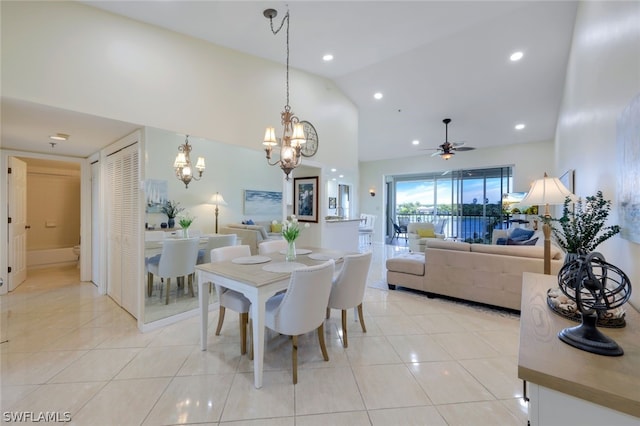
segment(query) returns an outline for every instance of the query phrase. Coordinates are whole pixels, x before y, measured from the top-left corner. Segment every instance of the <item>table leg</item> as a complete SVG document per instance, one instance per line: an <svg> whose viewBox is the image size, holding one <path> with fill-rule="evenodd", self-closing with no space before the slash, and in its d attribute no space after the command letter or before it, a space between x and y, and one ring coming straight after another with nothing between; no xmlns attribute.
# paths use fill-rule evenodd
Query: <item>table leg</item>
<svg viewBox="0 0 640 426"><path fill-rule="evenodd" d="M200 329L201 333L201 350L205 351L207 347L207 339L208 317L208 298L209 294L208 291L204 291L205 280L202 276L202 272L197 271L197 281L198 289L199 305L201 312L201 325Z"/></svg>
<svg viewBox="0 0 640 426"><path fill-rule="evenodd" d="M258 300L251 303L251 310L253 325L253 333L254 369L254 384L256 388L262 388L263 370L264 347L265 301L258 297Z"/></svg>

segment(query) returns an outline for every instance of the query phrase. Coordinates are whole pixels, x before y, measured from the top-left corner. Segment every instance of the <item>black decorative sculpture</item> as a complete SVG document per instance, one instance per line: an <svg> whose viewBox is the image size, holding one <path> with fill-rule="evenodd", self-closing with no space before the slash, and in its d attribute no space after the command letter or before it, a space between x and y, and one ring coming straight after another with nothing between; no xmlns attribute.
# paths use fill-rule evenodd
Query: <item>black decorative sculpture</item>
<svg viewBox="0 0 640 426"><path fill-rule="evenodd" d="M615 266L606 262L602 254L594 252L587 255L581 255L575 260L564 265L558 273L558 283L561 290L566 296L575 301L582 318L582 325L563 329L557 336L564 342L579 349L597 354L611 356L621 356L625 351L612 339L601 333L596 327L597 316L598 311L614 309L622 305L629 299L631 292L631 284L626 274Z"/></svg>

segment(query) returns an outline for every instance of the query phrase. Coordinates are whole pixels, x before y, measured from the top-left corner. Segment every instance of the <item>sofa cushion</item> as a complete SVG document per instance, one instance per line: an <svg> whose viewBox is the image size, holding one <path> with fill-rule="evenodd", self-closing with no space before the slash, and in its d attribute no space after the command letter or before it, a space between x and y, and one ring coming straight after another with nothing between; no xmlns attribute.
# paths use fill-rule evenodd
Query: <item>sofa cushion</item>
<svg viewBox="0 0 640 426"><path fill-rule="evenodd" d="M274 223L276 224L271 224L270 228L272 233L281 233L282 231L282 226L284 226L280 223Z"/></svg>
<svg viewBox="0 0 640 426"><path fill-rule="evenodd" d="M434 239L426 241L426 246L429 248L446 249L450 250L463 251L467 252L471 250L471 244L464 242L448 241L440 239Z"/></svg>
<svg viewBox="0 0 640 426"><path fill-rule="evenodd" d="M535 246L539 238L538 237L528 240L524 241L518 240L513 240L509 238L507 240L506 245L518 245L531 246Z"/></svg>
<svg viewBox="0 0 640 426"><path fill-rule="evenodd" d="M544 256L544 248L540 246L507 246L476 244L471 244L471 251L474 252L512 256L523 257L538 258L542 259ZM551 259L561 259L563 254L561 250L557 249L557 247L551 246Z"/></svg>
<svg viewBox="0 0 640 426"><path fill-rule="evenodd" d="M417 229L417 233L420 238L435 238L435 231L432 229Z"/></svg>
<svg viewBox="0 0 640 426"><path fill-rule="evenodd" d="M534 234L535 231L521 228L514 228L509 234L508 239L510 239L516 241L525 241L531 239Z"/></svg>
<svg viewBox="0 0 640 426"><path fill-rule="evenodd" d="M425 256L421 253L408 253L393 258L387 259L386 266L389 271L406 273L407 274L422 276L425 270Z"/></svg>

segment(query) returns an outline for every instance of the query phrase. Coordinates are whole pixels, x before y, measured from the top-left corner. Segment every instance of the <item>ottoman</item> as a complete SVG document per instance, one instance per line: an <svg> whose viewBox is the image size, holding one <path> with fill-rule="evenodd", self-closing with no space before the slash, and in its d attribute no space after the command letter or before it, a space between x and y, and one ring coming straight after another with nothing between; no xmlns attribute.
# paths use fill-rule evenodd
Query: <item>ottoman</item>
<svg viewBox="0 0 640 426"><path fill-rule="evenodd" d="M424 290L425 260L425 253L407 253L386 260L388 288L392 290L399 286L420 290Z"/></svg>

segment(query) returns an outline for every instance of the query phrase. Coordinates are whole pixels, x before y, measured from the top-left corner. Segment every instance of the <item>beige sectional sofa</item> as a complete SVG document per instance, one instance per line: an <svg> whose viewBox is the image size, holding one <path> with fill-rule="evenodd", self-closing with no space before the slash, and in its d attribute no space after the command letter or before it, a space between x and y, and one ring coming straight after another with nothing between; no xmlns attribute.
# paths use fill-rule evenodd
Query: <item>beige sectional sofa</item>
<svg viewBox="0 0 640 426"><path fill-rule="evenodd" d="M252 255L258 254L258 246L262 241L282 238L281 233L271 233L271 222L257 222L253 225L249 225L238 223L229 224L219 228L219 233L224 234L236 234L241 241L241 245L249 245Z"/></svg>
<svg viewBox="0 0 640 426"><path fill-rule="evenodd" d="M523 272L543 273L543 247L536 246L488 245L430 239L426 244L425 253L411 253L387 260L387 281L390 289L400 286L423 291L430 295L442 295L520 311L522 276ZM564 254L559 248L552 246L551 274L557 274L563 263Z"/></svg>
<svg viewBox="0 0 640 426"><path fill-rule="evenodd" d="M435 224L430 222L412 222L407 225L407 232L409 248L413 252L424 252L427 241L435 238L444 239L445 235L440 233L436 233ZM433 233L433 237L423 237L418 233L422 231L428 231Z"/></svg>

